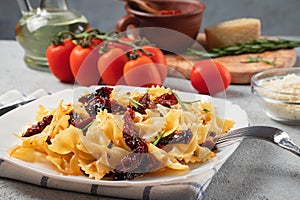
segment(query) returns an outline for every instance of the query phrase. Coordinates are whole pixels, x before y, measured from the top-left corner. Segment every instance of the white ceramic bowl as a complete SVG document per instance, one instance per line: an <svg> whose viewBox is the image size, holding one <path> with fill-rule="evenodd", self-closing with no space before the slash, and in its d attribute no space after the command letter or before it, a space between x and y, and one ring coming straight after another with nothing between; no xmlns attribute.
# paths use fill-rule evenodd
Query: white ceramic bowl
<svg viewBox="0 0 300 200"><path fill-rule="evenodd" d="M291 124L300 125L300 67L295 67L293 68L280 68L268 70L258 73L252 76L251 81L251 89L252 93L256 95L259 103L263 108L266 114L271 118L278 121Z"/></svg>

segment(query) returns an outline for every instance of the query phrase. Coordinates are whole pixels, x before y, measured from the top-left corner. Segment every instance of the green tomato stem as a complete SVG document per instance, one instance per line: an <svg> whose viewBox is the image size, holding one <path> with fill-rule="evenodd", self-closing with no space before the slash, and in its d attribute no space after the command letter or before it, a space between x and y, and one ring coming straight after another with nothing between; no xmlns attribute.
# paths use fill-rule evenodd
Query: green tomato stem
<svg viewBox="0 0 300 200"><path fill-rule="evenodd" d="M77 44L81 45L83 47L88 47L89 45L93 39L99 39L103 41L102 47L100 48L99 53L102 54L108 50L108 44L110 43L114 43L123 44L133 48L133 51L132 51L129 59L139 57L139 56L136 51L140 51L146 55L150 57L154 55L150 53L141 48L142 45L149 44L149 41L144 38L140 39L137 39L133 41L124 41L117 37L113 37L112 35L118 36L118 32L114 31L106 34L97 29L91 29L85 31L81 33L76 34L69 31L65 31L59 32L55 35L51 41L51 43L55 45L60 45L64 41L62 40L67 39L71 40Z"/></svg>

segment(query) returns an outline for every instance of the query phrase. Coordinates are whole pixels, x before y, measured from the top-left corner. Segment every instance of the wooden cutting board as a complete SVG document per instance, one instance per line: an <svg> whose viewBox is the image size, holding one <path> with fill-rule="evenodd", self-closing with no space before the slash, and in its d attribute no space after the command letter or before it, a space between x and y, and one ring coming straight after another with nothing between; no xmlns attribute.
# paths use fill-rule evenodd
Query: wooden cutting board
<svg viewBox="0 0 300 200"><path fill-rule="evenodd" d="M213 59L224 65L230 72L232 76L232 80L231 83L236 84L249 84L252 76L256 73L269 69L276 68L289 68L294 66L297 59L297 55L295 49L282 49L284 50L269 51L261 53L249 54L245 54L233 56L226 56ZM166 57L167 63L170 67L169 68L168 75L172 77L177 77L189 79L191 71L193 65L197 60L197 58L193 56L183 56L171 54L167 54ZM248 56L254 57L261 56L264 60L276 62L274 66L267 64L263 62L253 63L244 63L248 60ZM198 36L198 41L205 49L205 41L202 34Z"/></svg>

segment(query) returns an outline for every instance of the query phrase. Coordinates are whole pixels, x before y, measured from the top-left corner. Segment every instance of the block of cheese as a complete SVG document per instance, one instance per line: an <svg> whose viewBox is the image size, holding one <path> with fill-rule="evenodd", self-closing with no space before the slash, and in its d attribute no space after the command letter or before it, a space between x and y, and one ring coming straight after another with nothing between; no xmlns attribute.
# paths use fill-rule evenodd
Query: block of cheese
<svg viewBox="0 0 300 200"><path fill-rule="evenodd" d="M261 24L259 19L251 18L237 18L239 19L235 19L226 21L204 28L208 49L209 49L222 47L248 41L254 40L259 38L261 34Z"/></svg>

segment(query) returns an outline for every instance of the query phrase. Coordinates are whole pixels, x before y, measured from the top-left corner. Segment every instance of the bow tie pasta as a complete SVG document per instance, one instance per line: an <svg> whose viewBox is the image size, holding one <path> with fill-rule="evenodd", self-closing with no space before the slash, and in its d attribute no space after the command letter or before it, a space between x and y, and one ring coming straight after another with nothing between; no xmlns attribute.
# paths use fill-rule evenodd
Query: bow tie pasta
<svg viewBox="0 0 300 200"><path fill-rule="evenodd" d="M173 91L168 88L160 87L154 87L146 89L142 92L138 90L125 92L118 88L102 87L92 92L82 95L76 103L64 104L63 100L56 108L50 109L40 106L36 117L36 123L28 126L17 136L21 139L20 143L9 150L8 155L29 162L44 162L50 164L59 172L66 175L82 175L94 179L127 180L153 173L161 173L167 170L177 171L181 174L188 171L190 164L206 162L216 156L214 143L212 139L218 135L226 132L233 127L234 122L217 116L212 102L199 100L185 102Z"/></svg>

